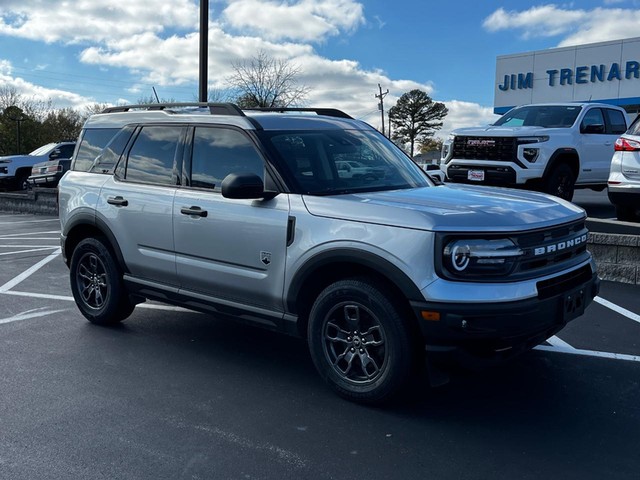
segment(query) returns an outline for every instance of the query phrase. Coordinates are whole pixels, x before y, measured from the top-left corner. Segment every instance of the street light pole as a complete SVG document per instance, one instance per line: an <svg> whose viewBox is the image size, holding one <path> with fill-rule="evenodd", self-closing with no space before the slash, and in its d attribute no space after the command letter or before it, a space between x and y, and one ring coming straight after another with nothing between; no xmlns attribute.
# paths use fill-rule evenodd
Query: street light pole
<svg viewBox="0 0 640 480"><path fill-rule="evenodd" d="M209 10L209 0L200 0L200 31L199 54L199 102L207 102L208 98L208 92L207 88L208 78L208 32Z"/></svg>

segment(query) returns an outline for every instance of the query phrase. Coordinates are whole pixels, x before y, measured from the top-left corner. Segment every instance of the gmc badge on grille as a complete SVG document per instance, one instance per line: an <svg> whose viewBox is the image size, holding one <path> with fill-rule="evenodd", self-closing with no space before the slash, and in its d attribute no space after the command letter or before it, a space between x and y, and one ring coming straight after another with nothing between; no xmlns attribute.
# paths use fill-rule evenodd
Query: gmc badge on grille
<svg viewBox="0 0 640 480"><path fill-rule="evenodd" d="M467 145L469 146L482 147L494 147L496 142L494 141L496 140L486 139L468 139L467 141Z"/></svg>

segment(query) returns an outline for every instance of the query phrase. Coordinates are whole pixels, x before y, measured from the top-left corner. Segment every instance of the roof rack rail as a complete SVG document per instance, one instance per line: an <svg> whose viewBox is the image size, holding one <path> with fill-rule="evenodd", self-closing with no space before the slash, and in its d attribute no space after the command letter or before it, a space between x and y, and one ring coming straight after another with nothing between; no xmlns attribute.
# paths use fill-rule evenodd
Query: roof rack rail
<svg viewBox="0 0 640 480"><path fill-rule="evenodd" d="M297 108L285 107L281 108L275 107L269 107L267 108L245 108L244 111L276 112L280 113L289 112L313 112L319 115L350 119L354 118L340 110L332 108Z"/></svg>
<svg viewBox="0 0 640 480"><path fill-rule="evenodd" d="M108 113L127 112L131 110L164 110L172 108L195 107L208 108L211 115L222 115L245 116L245 115L239 107L231 103L218 103L196 102L188 102L186 103L162 103L144 104L126 105L106 108L100 113Z"/></svg>

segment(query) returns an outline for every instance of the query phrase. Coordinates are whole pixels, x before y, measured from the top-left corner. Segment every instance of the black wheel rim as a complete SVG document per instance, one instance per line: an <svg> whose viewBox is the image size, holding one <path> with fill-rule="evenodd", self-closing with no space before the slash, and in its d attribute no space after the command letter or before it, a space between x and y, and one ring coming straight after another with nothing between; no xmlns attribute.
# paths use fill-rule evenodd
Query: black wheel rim
<svg viewBox="0 0 640 480"><path fill-rule="evenodd" d="M573 182L572 175L568 172L564 173L560 173L557 180L556 191L556 196L565 199L569 199L573 188Z"/></svg>
<svg viewBox="0 0 640 480"><path fill-rule="evenodd" d="M76 280L79 293L84 303L89 307L97 310L102 308L106 302L109 291L107 280L107 275L105 266L101 259L94 253L85 253L78 262L76 273Z"/></svg>
<svg viewBox="0 0 640 480"><path fill-rule="evenodd" d="M381 376L385 369L388 361L388 350L386 346L386 338L384 330L377 316L365 306L356 302L343 302L333 307L327 314L323 323L324 327L322 332L324 353L333 370L344 380L356 384L366 384L374 382Z"/></svg>

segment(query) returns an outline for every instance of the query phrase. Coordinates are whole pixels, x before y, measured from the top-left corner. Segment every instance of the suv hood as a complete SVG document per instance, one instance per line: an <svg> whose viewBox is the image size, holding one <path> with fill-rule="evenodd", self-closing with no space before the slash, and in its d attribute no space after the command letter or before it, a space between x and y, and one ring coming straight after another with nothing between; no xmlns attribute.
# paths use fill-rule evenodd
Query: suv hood
<svg viewBox="0 0 640 480"><path fill-rule="evenodd" d="M548 195L520 190L464 185L442 185L442 186L379 192L373 192L334 196L303 196L305 204L311 215L353 221L432 231L514 231L534 229L565 223L585 218L584 210L571 203Z"/></svg>
<svg viewBox="0 0 640 480"><path fill-rule="evenodd" d="M566 132L570 129L564 128L545 128L537 126L521 126L517 127L497 126L490 125L483 127L474 127L455 129L451 135L460 136L503 136L507 137L514 136L526 136L547 135L555 131L562 131Z"/></svg>

